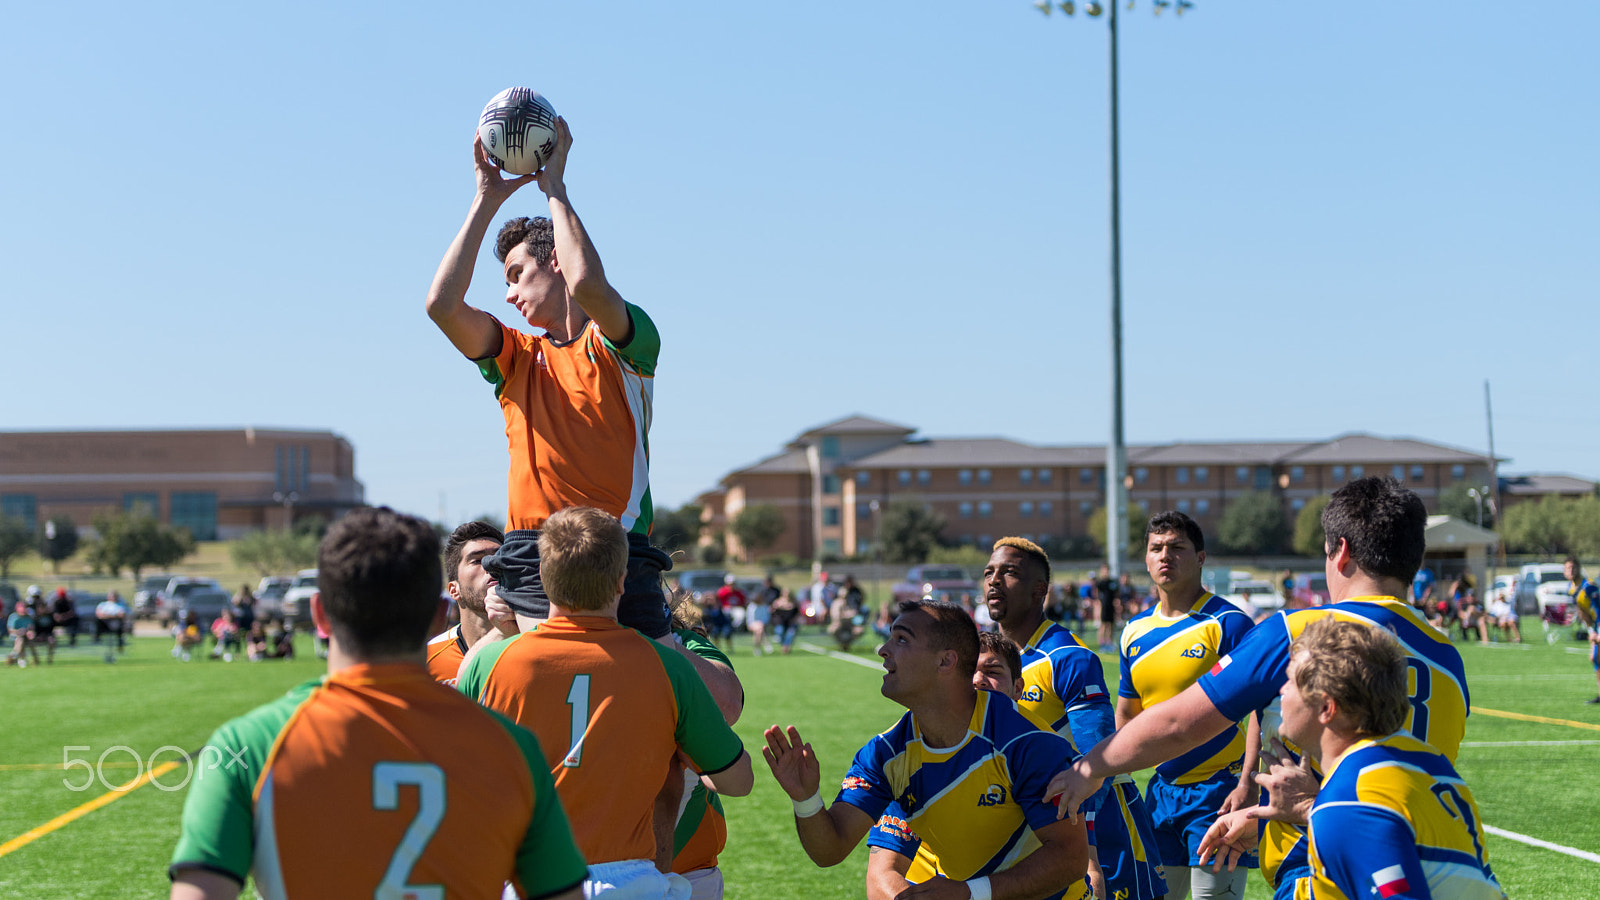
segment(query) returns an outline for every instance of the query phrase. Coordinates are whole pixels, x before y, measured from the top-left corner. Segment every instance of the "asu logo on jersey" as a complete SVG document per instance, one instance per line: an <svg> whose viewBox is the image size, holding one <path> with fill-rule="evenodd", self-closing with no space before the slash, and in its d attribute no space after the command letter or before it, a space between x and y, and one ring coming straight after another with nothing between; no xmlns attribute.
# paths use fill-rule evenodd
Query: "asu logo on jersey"
<svg viewBox="0 0 1600 900"><path fill-rule="evenodd" d="M1207 651L1205 645L1200 642L1195 642L1188 648L1181 652L1182 657L1190 659L1204 659Z"/></svg>
<svg viewBox="0 0 1600 900"><path fill-rule="evenodd" d="M1027 687L1022 693L1020 697L1020 701L1037 703L1042 702L1044 698L1042 687L1036 684Z"/></svg>
<svg viewBox="0 0 1600 900"><path fill-rule="evenodd" d="M1004 805L1006 801L1006 790L1004 786L997 784L990 784L985 792L978 800L978 807L991 807Z"/></svg>

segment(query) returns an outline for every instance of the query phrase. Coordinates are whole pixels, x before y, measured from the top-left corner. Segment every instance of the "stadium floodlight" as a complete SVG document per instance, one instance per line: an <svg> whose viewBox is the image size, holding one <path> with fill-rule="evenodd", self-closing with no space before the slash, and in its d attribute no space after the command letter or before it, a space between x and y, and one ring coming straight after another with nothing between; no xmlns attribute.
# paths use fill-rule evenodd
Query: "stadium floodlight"
<svg viewBox="0 0 1600 900"><path fill-rule="evenodd" d="M1034 0L1032 5L1044 15L1048 16L1052 14L1053 7L1050 0Z"/></svg>
<svg viewBox="0 0 1600 900"><path fill-rule="evenodd" d="M1058 4L1060 9L1065 15L1072 16L1076 10L1074 0L1062 0L1064 1Z"/></svg>
<svg viewBox="0 0 1600 900"><path fill-rule="evenodd" d="M1098 17L1104 12L1102 4L1094 0L1090 0L1085 5L1085 13L1092 17Z"/></svg>

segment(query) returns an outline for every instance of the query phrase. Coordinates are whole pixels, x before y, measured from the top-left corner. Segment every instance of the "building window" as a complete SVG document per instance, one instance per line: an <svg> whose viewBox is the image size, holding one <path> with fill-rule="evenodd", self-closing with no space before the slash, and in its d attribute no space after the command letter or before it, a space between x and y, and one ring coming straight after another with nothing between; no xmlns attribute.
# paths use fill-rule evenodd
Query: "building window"
<svg viewBox="0 0 1600 900"><path fill-rule="evenodd" d="M1023 501L1019 503L1019 515L1022 517L1032 517L1034 509L1034 504L1030 501Z"/></svg>
<svg viewBox="0 0 1600 900"><path fill-rule="evenodd" d="M1092 484L1095 480L1095 470L1090 468L1080 468L1079 473L1079 480L1080 484Z"/></svg>
<svg viewBox="0 0 1600 900"><path fill-rule="evenodd" d="M1249 482L1250 478L1250 471L1249 467L1244 466L1236 467L1236 481L1241 484Z"/></svg>
<svg viewBox="0 0 1600 900"><path fill-rule="evenodd" d="M1410 477L1413 482L1423 482L1425 475L1425 470L1423 465L1413 465L1410 469Z"/></svg>
<svg viewBox="0 0 1600 900"><path fill-rule="evenodd" d="M827 458L834 458L839 456L840 450L839 437L835 435L824 435L821 440L820 451L821 456Z"/></svg>
<svg viewBox="0 0 1600 900"><path fill-rule="evenodd" d="M0 517L18 519L24 522L29 530L36 528L36 497L31 494L8 494L0 496Z"/></svg>
<svg viewBox="0 0 1600 900"><path fill-rule="evenodd" d="M1254 471L1254 486L1256 490L1270 490L1272 486L1272 476L1270 467L1266 466L1257 466Z"/></svg>
<svg viewBox="0 0 1600 900"><path fill-rule="evenodd" d="M912 474L910 470L899 470L897 476L899 484L904 485L910 485L912 480Z"/></svg>
<svg viewBox="0 0 1600 900"><path fill-rule="evenodd" d="M841 541L836 538L828 538L823 541L823 552L827 555L838 556L841 552Z"/></svg>
<svg viewBox="0 0 1600 900"><path fill-rule="evenodd" d="M823 513L823 526L836 526L840 524L840 508L836 506L825 506L822 511Z"/></svg>
<svg viewBox="0 0 1600 900"><path fill-rule="evenodd" d="M869 486L871 479L871 473L864 471L855 474L855 479L858 485L864 487Z"/></svg>
<svg viewBox="0 0 1600 900"><path fill-rule="evenodd" d="M1135 484L1144 484L1148 481L1149 471L1147 467L1136 467L1134 470L1134 480Z"/></svg>
<svg viewBox="0 0 1600 900"><path fill-rule="evenodd" d="M1209 473L1208 467L1201 466L1194 469L1194 479L1196 484L1207 484Z"/></svg>
<svg viewBox="0 0 1600 900"><path fill-rule="evenodd" d="M856 514L858 520L865 520L870 518L872 514L871 501L858 501L856 504Z"/></svg>
<svg viewBox="0 0 1600 900"><path fill-rule="evenodd" d="M1177 467L1175 470L1175 483L1181 485L1187 485L1190 481L1190 469L1187 467Z"/></svg>
<svg viewBox="0 0 1600 900"><path fill-rule="evenodd" d="M968 469L963 469L958 471L958 482L962 485L970 485L972 482L972 470Z"/></svg>
<svg viewBox="0 0 1600 900"><path fill-rule="evenodd" d="M1405 478L1405 466L1402 464L1394 464L1391 469L1391 475L1395 480L1404 482Z"/></svg>
<svg viewBox="0 0 1600 900"><path fill-rule="evenodd" d="M1345 480L1346 471L1344 466L1340 465L1332 466L1331 476L1335 482L1341 482Z"/></svg>
<svg viewBox="0 0 1600 900"><path fill-rule="evenodd" d="M159 516L159 494L154 492L128 492L123 495L122 506L124 511L131 514L142 514L154 518Z"/></svg>
<svg viewBox="0 0 1600 900"><path fill-rule="evenodd" d="M1041 485L1049 485L1052 481L1052 469L1038 469L1038 480Z"/></svg>
<svg viewBox="0 0 1600 900"><path fill-rule="evenodd" d="M309 446L300 447L300 463L298 474L299 491L304 492L309 492L310 460L310 450Z"/></svg>
<svg viewBox="0 0 1600 900"><path fill-rule="evenodd" d="M977 472L978 483L982 485L987 485L991 483L992 479L992 472L988 469L979 469Z"/></svg>
<svg viewBox="0 0 1600 900"><path fill-rule="evenodd" d="M1195 504L1195 511L1197 515L1204 515L1209 513L1210 504L1208 499L1198 499Z"/></svg>
<svg viewBox="0 0 1600 900"><path fill-rule="evenodd" d="M1033 473L1031 469L1021 469L1018 474L1019 482L1023 485L1029 485L1032 483Z"/></svg>
<svg viewBox="0 0 1600 900"><path fill-rule="evenodd" d="M831 474L824 474L822 477L822 492L826 495L834 495L840 493L840 481L837 475Z"/></svg>
<svg viewBox="0 0 1600 900"><path fill-rule="evenodd" d="M170 497L170 522L173 527L187 529L195 541L210 541L216 539L217 501L215 492L173 492Z"/></svg>
<svg viewBox="0 0 1600 900"><path fill-rule="evenodd" d="M979 501L977 505L977 512L979 517L986 518L992 516L992 503L989 501Z"/></svg>
<svg viewBox="0 0 1600 900"><path fill-rule="evenodd" d="M1305 470L1303 466L1292 466L1290 469L1290 479L1292 483L1303 483L1305 479Z"/></svg>
<svg viewBox="0 0 1600 900"><path fill-rule="evenodd" d="M979 534L977 537L977 542L979 546L986 549L992 546L993 542L993 538L992 535L986 534Z"/></svg>
<svg viewBox="0 0 1600 900"><path fill-rule="evenodd" d="M1465 476L1465 469L1464 465L1457 464L1452 466L1451 471L1451 476L1453 480L1462 480Z"/></svg>
<svg viewBox="0 0 1600 900"><path fill-rule="evenodd" d="M926 486L931 483L931 471L924 469L922 470L918 470L916 474L917 482L919 485Z"/></svg>
<svg viewBox="0 0 1600 900"><path fill-rule="evenodd" d="M1038 505L1038 512L1041 517L1047 518L1053 515L1053 501L1041 501Z"/></svg>
<svg viewBox="0 0 1600 900"><path fill-rule="evenodd" d="M973 514L973 504L968 501L963 501L958 505L958 510L960 518L971 518Z"/></svg>
<svg viewBox="0 0 1600 900"><path fill-rule="evenodd" d="M1092 514L1094 507L1092 501L1080 501L1079 506L1079 511L1080 515L1086 517Z"/></svg>
<svg viewBox="0 0 1600 900"><path fill-rule="evenodd" d="M1291 507L1294 512L1298 513L1305 507L1306 503L1305 499L1301 498L1296 498L1291 501Z"/></svg>
<svg viewBox="0 0 1600 900"><path fill-rule="evenodd" d="M1180 513L1187 515L1190 511L1191 507L1190 501L1186 500L1179 500L1176 505L1176 510Z"/></svg>

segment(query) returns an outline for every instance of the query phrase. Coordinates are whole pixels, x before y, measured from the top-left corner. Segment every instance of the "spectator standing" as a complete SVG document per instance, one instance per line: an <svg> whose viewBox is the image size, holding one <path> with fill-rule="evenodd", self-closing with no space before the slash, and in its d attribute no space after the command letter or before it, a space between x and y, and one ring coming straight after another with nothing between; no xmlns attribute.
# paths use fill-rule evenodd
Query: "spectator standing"
<svg viewBox="0 0 1600 900"><path fill-rule="evenodd" d="M46 646L46 662L52 664L57 641L54 631L55 624L52 603L45 599L36 585L28 589L32 600L30 607L33 623L31 643Z"/></svg>
<svg viewBox="0 0 1600 900"><path fill-rule="evenodd" d="M792 646L798 631L798 620L800 616L800 610L789 589L782 589L771 605L770 623L783 654L788 656L792 651Z"/></svg>
<svg viewBox="0 0 1600 900"><path fill-rule="evenodd" d="M772 647L766 636L767 628L771 615L771 604L779 593L770 574L761 589L750 599L746 619L746 623L751 635L753 655L772 654Z"/></svg>
<svg viewBox="0 0 1600 900"><path fill-rule="evenodd" d="M1103 652L1111 652L1113 645L1118 607L1117 582L1111 578L1109 565L1102 564L1098 574L1093 583L1094 594L1097 604L1099 625L1097 635L1098 651Z"/></svg>
<svg viewBox="0 0 1600 900"><path fill-rule="evenodd" d="M256 617L256 599L248 585L242 585L234 597L231 606L235 623L241 634L248 633L254 624Z"/></svg>

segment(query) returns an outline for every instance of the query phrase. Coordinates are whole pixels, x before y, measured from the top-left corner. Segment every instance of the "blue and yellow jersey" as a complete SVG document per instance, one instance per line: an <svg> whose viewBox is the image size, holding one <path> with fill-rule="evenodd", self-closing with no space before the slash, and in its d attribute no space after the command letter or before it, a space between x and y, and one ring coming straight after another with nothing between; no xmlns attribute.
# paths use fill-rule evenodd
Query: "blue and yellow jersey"
<svg viewBox="0 0 1600 900"><path fill-rule="evenodd" d="M1102 665L1098 657L1070 631L1048 620L1043 622L1021 649L1023 690L1017 704L1022 711L1043 727L1069 738L1079 750L1091 747L1115 730L1115 722Z"/></svg>
<svg viewBox="0 0 1600 900"><path fill-rule="evenodd" d="M1181 693L1232 651L1252 628L1252 620L1227 602L1207 592L1203 594L1192 610L1178 617L1166 617L1156 606L1131 619L1123 632L1120 645L1119 696L1138 700L1146 710ZM1172 785L1189 785L1207 782L1227 771L1237 776L1244 755L1245 733L1240 716L1229 715L1236 723L1194 749L1156 767L1157 775ZM1202 610L1215 607L1214 600L1221 603L1234 613L1210 614Z"/></svg>
<svg viewBox="0 0 1600 900"><path fill-rule="evenodd" d="M1291 643L1311 623L1327 615L1387 629L1396 636L1408 657L1408 695L1412 708L1405 730L1437 748L1450 760L1455 758L1464 735L1470 702L1461 656L1447 637L1427 624L1412 606L1394 597L1369 596L1350 599L1333 605L1277 614L1252 630L1237 648L1198 681L1201 687L1222 715L1237 718L1266 709L1262 738L1264 747L1273 738L1280 718L1275 712L1278 693L1286 681ZM1260 844L1261 866L1270 883L1277 884L1279 871L1288 873L1307 864L1304 833L1290 825L1268 821Z"/></svg>
<svg viewBox="0 0 1600 900"><path fill-rule="evenodd" d="M1037 727L1006 696L980 689L966 736L953 747L937 748L925 744L916 719L908 712L891 729L873 738L856 754L835 802L850 803L877 821L897 803L907 832L914 833L938 858L938 873L959 881L1006 870L1041 846L1033 830L1054 824L1057 810L1042 799L1050 779L1077 758L1070 741ZM1064 894L1070 900L1084 896L1087 882L1080 878Z"/></svg>
<svg viewBox="0 0 1600 900"><path fill-rule="evenodd" d="M1504 900L1505 896L1488 864L1480 817L1471 792L1443 753L1407 734L1399 733L1377 739L1360 741L1334 761L1315 800L1309 819L1311 880L1298 886L1299 896L1345 900L1364 898L1451 898L1455 900Z"/></svg>
<svg viewBox="0 0 1600 900"><path fill-rule="evenodd" d="M893 851L912 860L911 864L905 876L909 883L916 884L924 882L939 874L939 860L912 829L902 809L895 803L891 803L870 832L867 841L869 847L876 847Z"/></svg>
<svg viewBox="0 0 1600 900"><path fill-rule="evenodd" d="M1600 588L1586 578L1582 578L1570 584L1567 592L1574 602L1584 623L1591 626L1595 624L1600 613Z"/></svg>

